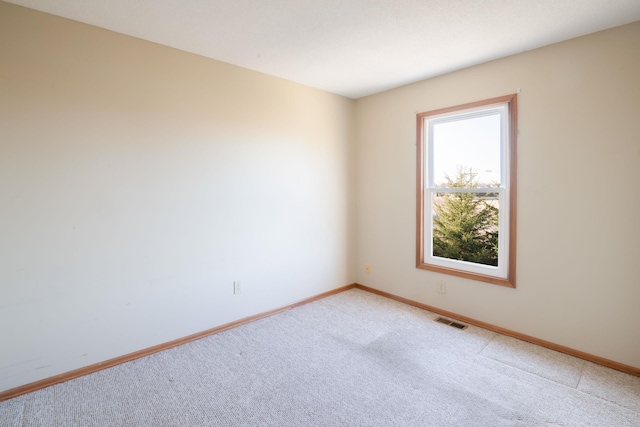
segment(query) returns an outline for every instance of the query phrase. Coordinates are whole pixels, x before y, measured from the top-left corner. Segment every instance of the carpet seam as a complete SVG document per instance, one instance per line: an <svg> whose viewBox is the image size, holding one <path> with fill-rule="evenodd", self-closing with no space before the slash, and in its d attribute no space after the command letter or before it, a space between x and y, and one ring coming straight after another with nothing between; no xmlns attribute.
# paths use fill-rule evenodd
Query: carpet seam
<svg viewBox="0 0 640 427"><path fill-rule="evenodd" d="M583 390L576 389L576 391L582 394L608 403L620 408L624 409L624 410L636 413L637 416L639 413L638 411L631 408L629 408L621 404L616 402L597 395L589 393Z"/></svg>
<svg viewBox="0 0 640 427"><path fill-rule="evenodd" d="M587 366L588 361L584 361L583 365L581 369L580 376L578 382L576 386L576 390L579 390L580 385L583 379Z"/></svg>
<svg viewBox="0 0 640 427"><path fill-rule="evenodd" d="M565 384L542 376L524 369L510 365L499 360L491 358L486 356L481 356L494 361L510 368L518 370L527 374L535 376L549 382L551 382L560 386L567 389L574 390L579 393L586 396L597 399L601 401L606 402L615 406L634 413L640 414L640 412L625 406L616 402L602 397L573 387Z"/></svg>
<svg viewBox="0 0 640 427"><path fill-rule="evenodd" d="M546 377L522 368L509 364L495 358L482 355L480 356L494 361L503 365L537 377L543 379L543 380L552 382L566 388L573 389L579 391L581 391L576 389L576 388L566 384Z"/></svg>
<svg viewBox="0 0 640 427"><path fill-rule="evenodd" d="M485 345L477 354L478 355L483 355L481 354L499 335L499 334L495 332L491 331L493 334L492 338L488 341ZM487 356L482 356L485 357Z"/></svg>

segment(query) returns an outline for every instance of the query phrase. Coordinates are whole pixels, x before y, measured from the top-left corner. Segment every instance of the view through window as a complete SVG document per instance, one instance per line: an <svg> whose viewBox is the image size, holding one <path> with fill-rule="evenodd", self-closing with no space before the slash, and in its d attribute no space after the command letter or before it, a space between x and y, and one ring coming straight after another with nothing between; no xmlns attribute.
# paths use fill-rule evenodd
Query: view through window
<svg viewBox="0 0 640 427"><path fill-rule="evenodd" d="M516 94L469 104L418 114L418 180L417 267L508 286L515 286L515 184Z"/></svg>

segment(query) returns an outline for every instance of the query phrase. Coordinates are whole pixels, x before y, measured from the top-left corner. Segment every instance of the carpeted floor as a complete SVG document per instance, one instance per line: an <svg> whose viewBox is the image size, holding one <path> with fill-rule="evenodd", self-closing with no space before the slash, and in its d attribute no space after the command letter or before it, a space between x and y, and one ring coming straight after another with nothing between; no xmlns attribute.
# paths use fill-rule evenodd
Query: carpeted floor
<svg viewBox="0 0 640 427"><path fill-rule="evenodd" d="M0 426L494 426L640 426L640 378L635 377L472 326L462 331L433 321L437 315L359 290L351 290L186 345L0 403Z"/></svg>

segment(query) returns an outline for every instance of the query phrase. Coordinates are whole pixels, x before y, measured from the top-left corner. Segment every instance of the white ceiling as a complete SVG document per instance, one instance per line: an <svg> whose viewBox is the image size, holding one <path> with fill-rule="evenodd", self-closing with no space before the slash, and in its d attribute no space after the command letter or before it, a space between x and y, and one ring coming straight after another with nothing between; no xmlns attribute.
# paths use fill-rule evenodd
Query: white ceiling
<svg viewBox="0 0 640 427"><path fill-rule="evenodd" d="M353 98L357 98L480 63L609 28L640 20L640 0L8 0L10 2L194 53Z"/></svg>

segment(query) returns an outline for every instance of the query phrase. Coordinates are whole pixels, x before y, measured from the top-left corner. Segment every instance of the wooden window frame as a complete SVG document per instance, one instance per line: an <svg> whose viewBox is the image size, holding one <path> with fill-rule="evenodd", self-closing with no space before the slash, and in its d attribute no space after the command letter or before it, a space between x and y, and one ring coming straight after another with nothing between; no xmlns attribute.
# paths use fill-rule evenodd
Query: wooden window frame
<svg viewBox="0 0 640 427"><path fill-rule="evenodd" d="M416 268L514 288L516 287L516 241L517 217L517 94L512 94L503 96L425 112L416 114L417 128L416 181ZM507 143L508 151L506 162L508 168L506 188L508 195L509 222L507 226L508 230L507 270L506 277L499 277L489 274L483 274L435 265L425 262L425 183L426 165L424 161L428 142L425 133L425 118L452 113L461 113L465 110L478 109L484 107L488 108L505 103L507 107L508 127L507 134L509 139Z"/></svg>

